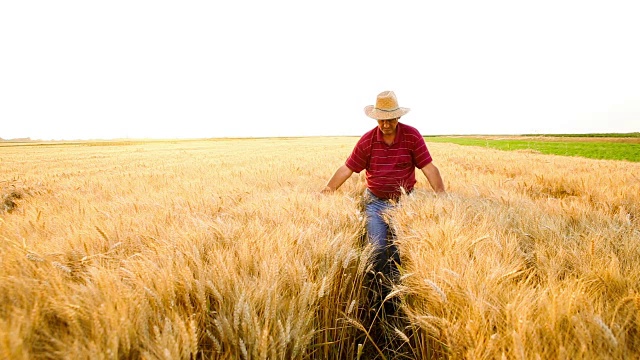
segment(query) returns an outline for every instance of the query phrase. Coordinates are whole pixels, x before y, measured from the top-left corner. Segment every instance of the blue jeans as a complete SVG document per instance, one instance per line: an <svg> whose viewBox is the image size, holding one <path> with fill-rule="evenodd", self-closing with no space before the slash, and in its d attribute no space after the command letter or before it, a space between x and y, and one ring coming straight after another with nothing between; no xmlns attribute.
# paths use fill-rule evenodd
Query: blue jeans
<svg viewBox="0 0 640 360"><path fill-rule="evenodd" d="M398 275L398 271L397 267L400 263L400 259L397 248L394 242L395 236L392 229L389 224L385 213L393 208L397 205L397 201L381 199L377 197L367 189L365 193L365 202L366 224L368 239L374 248L374 268L377 273L381 273L388 278L395 279Z"/></svg>

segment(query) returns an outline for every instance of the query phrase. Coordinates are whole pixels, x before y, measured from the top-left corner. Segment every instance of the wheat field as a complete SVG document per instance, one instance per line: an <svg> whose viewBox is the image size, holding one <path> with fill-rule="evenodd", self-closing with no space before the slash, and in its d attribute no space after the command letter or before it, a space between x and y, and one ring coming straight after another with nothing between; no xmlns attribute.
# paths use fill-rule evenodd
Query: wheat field
<svg viewBox="0 0 640 360"><path fill-rule="evenodd" d="M384 319L369 305L372 294L367 282L371 251L364 240L360 198L365 183L356 174L334 194L325 196L317 193L349 154L357 139L351 137L79 143L0 147L0 359L422 359L442 358L461 359L640 358L640 163L595 160L439 144L428 144L447 186L448 196L435 196L420 172L416 189L391 216L402 258L401 279L389 296L401 307L397 317Z"/></svg>

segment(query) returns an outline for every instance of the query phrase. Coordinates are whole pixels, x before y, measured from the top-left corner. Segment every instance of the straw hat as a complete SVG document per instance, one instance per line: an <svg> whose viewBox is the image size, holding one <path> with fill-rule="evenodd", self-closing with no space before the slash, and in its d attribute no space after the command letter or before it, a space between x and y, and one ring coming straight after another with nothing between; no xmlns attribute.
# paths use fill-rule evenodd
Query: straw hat
<svg viewBox="0 0 640 360"><path fill-rule="evenodd" d="M364 108L364 112L368 117L379 120L392 119L400 117L411 111L409 108L403 108L398 106L398 102L394 92L392 91L384 91L377 95L376 105L369 105Z"/></svg>

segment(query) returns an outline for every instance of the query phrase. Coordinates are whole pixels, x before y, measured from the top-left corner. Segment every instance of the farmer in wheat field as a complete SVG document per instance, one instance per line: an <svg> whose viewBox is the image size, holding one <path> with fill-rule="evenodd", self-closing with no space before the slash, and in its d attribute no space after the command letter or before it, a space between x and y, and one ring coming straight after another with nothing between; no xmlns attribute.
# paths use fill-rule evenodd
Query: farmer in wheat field
<svg viewBox="0 0 640 360"><path fill-rule="evenodd" d="M397 99L393 91L384 91L377 96L376 103L365 107L364 111L367 116L377 120L378 125L360 138L348 159L335 173L321 192L326 194L334 192L355 172L366 170L367 187L364 198L368 239L375 249L375 272L394 279L397 275L396 263L401 263L393 241L393 235L384 213L396 205L403 192L410 193L416 183L415 168L420 169L426 177L433 190L440 194L446 191L439 171L433 162L424 140L418 130L398 121L401 117L409 112L409 108L399 107Z"/></svg>

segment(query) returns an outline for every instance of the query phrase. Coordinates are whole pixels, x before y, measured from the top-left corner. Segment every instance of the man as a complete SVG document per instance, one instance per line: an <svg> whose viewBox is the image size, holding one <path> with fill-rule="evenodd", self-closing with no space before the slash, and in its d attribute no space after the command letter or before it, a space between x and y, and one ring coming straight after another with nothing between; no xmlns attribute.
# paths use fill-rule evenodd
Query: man
<svg viewBox="0 0 640 360"><path fill-rule="evenodd" d="M377 96L375 105L365 106L364 111L367 116L378 121L378 126L362 136L344 165L338 169L321 192L332 193L342 185L354 172L358 173L366 168L367 189L364 196L368 240L374 247L376 273L380 272L386 277L396 277L397 267L389 259L389 254L395 263L399 264L400 260L392 240L387 243L388 235L394 236L385 217L385 212L395 206L403 192L410 193L416 184L415 167L419 168L426 177L431 187L438 193L445 193L445 187L438 169L432 162L432 158L418 129L397 121L411 109L399 107L397 99L393 91L384 91Z"/></svg>

